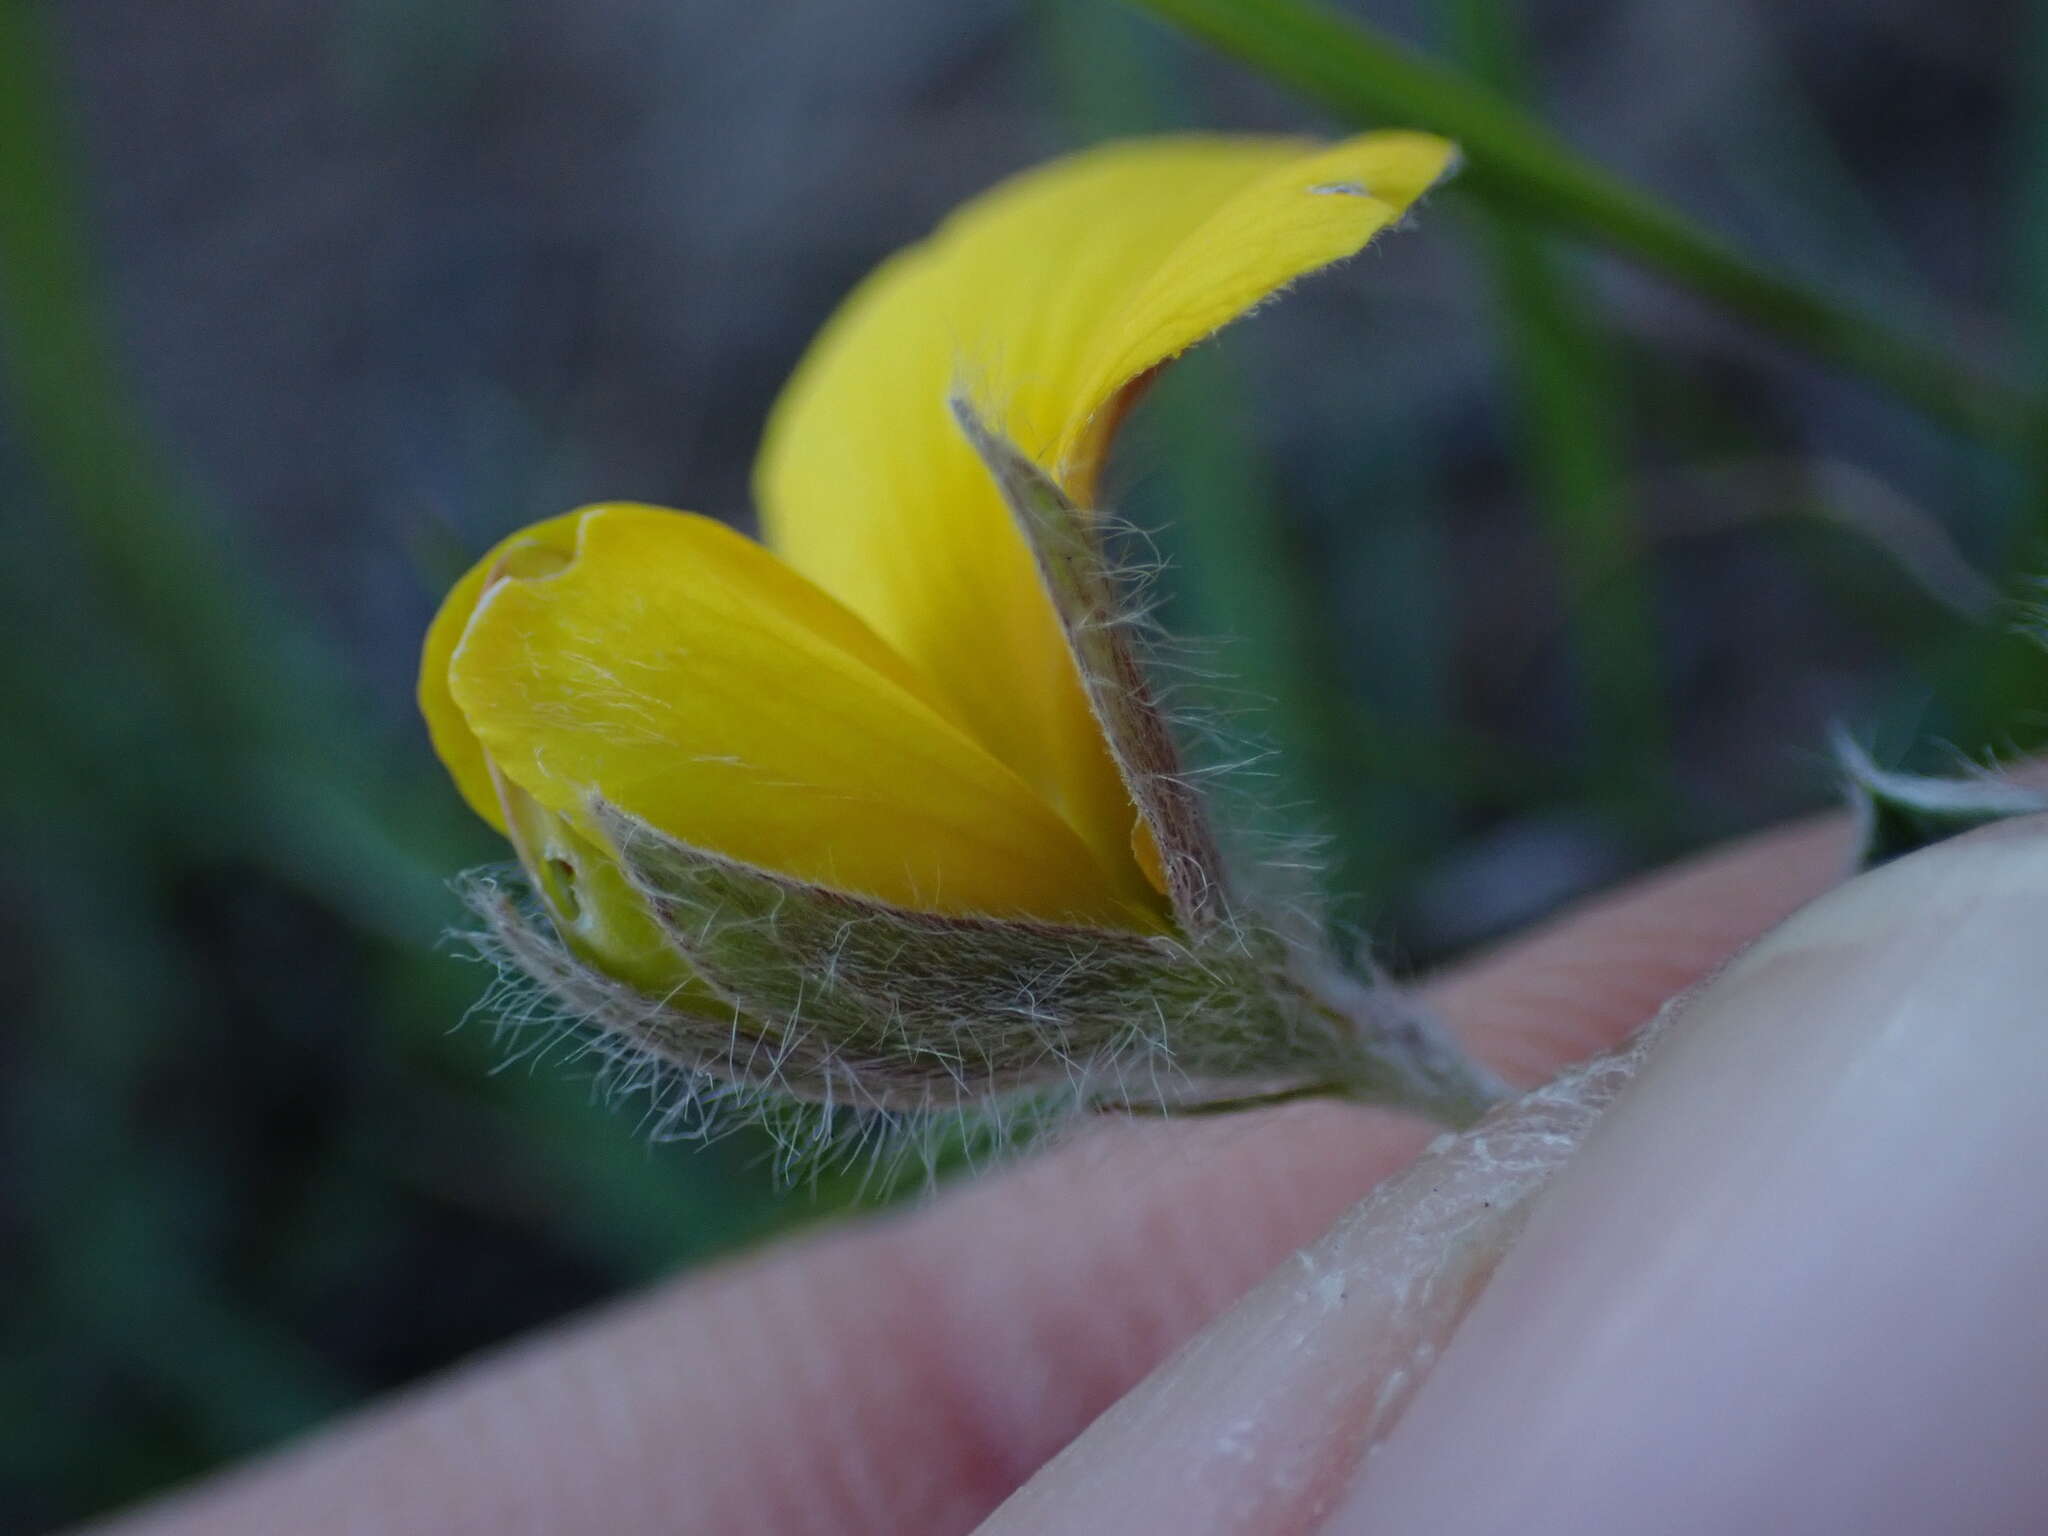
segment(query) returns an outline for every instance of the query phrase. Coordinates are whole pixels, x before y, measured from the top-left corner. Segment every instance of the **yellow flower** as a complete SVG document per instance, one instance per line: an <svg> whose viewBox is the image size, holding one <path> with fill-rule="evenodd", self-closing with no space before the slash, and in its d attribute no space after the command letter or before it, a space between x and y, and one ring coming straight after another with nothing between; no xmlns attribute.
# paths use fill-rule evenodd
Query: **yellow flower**
<svg viewBox="0 0 2048 1536"><path fill-rule="evenodd" d="M956 388L1085 503L1117 420L1150 371L1305 273L1357 252L1444 172L1452 151L1433 137L1383 132L1324 148L1289 139L1193 137L1119 143L1027 172L978 199L871 276L826 328L772 414L756 473L765 549L698 516L616 504L591 507L519 532L489 553L452 591L428 636L419 694L437 748L472 807L504 830L503 784L592 837L585 804L593 793L683 841L770 869L914 908L1148 926L1165 913L1133 850L1133 804L1106 750L1032 556L947 407Z"/></svg>
<svg viewBox="0 0 2048 1536"><path fill-rule="evenodd" d="M1447 171L1454 151L1431 136L1388 131L1325 146L1287 138L1194 136L1116 143L1026 172L972 202L867 279L825 328L772 412L756 469L762 543L693 513L602 503L532 526L497 545L452 589L426 639L419 695L437 749L469 804L511 838L550 921L575 959L681 1019L723 1020L715 1032L670 1028L654 1047L694 1072L741 1080L746 1031L803 1096L834 1100L840 1071L873 1103L928 1102L936 1059L963 1085L975 1054L994 1077L1108 1071L1133 1010L1220 1021L1211 1058L1153 1041L1173 1062L1230 1077L1267 1070L1245 1031L1298 1041L1305 1007L1330 1049L1268 1077L1369 1079L1341 1062L1356 1021L1301 977L1292 941L1252 942L1125 641L1086 513L1115 427L1155 369L1305 274L1356 253ZM530 931L503 915L499 940L562 1001L593 1009L596 983L573 964L533 954ZM1044 1014L1060 1039L962 1034L963 1021L1022 1020L1045 1032ZM1087 1027L1109 1043L1075 1065Z"/></svg>

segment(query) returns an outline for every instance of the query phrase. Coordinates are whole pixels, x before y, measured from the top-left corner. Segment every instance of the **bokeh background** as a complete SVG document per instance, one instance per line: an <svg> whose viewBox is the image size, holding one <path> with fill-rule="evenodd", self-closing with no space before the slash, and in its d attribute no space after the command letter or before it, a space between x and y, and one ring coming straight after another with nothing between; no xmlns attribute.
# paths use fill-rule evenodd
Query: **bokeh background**
<svg viewBox="0 0 2048 1536"><path fill-rule="evenodd" d="M576 1062L523 1054L466 1014L487 978L452 944L448 875L503 855L446 788L409 702L416 645L440 589L512 526L597 498L651 499L749 522L746 475L764 410L812 332L865 268L994 177L1111 133L1178 127L1330 130L1316 110L1108 0L703 3L699 0L0 0L0 1096L0 1525L29 1531L107 1508L262 1448L460 1356L660 1275L845 1208L854 1185L778 1191L758 1143L651 1144L632 1104L605 1106ZM1651 276L1447 196L1404 232L1193 358L1139 413L1120 452L1116 504L1159 535L1169 620L1213 641L1211 703L1270 751L1246 770L1264 817L1325 833L1333 881L1397 967L1434 965L1636 869L1834 798L1827 731L1846 724L1888 761L1929 765L2038 743L2048 681L2012 628L2042 560L2043 495L2022 454L1977 444ZM1351 1L1353 14L1514 90L1571 143L1779 270L2022 384L2048 377L2048 100L2022 8L1912 0Z"/></svg>

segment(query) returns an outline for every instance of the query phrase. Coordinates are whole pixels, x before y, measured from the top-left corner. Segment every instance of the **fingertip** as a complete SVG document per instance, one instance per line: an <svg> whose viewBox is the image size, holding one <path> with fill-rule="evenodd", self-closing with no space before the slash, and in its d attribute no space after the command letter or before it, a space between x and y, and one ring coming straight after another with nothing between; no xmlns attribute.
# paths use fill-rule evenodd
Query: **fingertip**
<svg viewBox="0 0 2048 1536"><path fill-rule="evenodd" d="M2042 1415L2048 1332L2032 1296L2048 1243L2033 1185L2048 1148L2048 1052L2038 1028L2048 969L2048 840L2037 827L1944 848L1855 882L1804 911L1674 1010L1635 1047L1525 1097L1393 1179L1127 1396L999 1511L988 1532L1169 1528L1181 1536L1319 1528L1367 1534L1658 1531L2021 1530L2047 1507L2038 1459L2023 1444ZM1946 1479L1970 1477L1961 1526L1940 1518Z"/></svg>
<svg viewBox="0 0 2048 1536"><path fill-rule="evenodd" d="M1649 1052L1646 1065L1550 1188L1406 1414L1369 1461L1332 1531L1538 1534L1649 1528L1682 1536L1735 1532L1999 1532L2038 1528L2048 1510L2048 1471L2037 1450L2048 1399L2048 1322L2037 1302L2048 1242L2038 1171L2048 1157L2048 1038L2042 1030L2048 971L2048 830L2036 819L1942 846L1852 882L1759 943L1698 997Z"/></svg>

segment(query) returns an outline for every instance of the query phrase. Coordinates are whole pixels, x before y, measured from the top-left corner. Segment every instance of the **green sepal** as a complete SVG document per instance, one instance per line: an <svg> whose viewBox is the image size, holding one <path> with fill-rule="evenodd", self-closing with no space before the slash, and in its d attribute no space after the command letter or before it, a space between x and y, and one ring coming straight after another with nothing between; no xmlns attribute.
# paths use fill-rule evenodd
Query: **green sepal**
<svg viewBox="0 0 2048 1536"><path fill-rule="evenodd" d="M951 407L961 430L982 461L1033 556L1057 614L1091 708L1138 813L1158 850L1166 893L1183 930L1195 936L1225 928L1234 922L1228 876L1201 796L1188 779L1176 744L1136 652L1114 571L1102 553L1096 515L1076 505L1049 473L985 422L966 398L955 396Z"/></svg>
<svg viewBox="0 0 2048 1536"><path fill-rule="evenodd" d="M736 1046L718 1074L756 1082L805 1101L900 1111L955 1112L1059 1092L1080 1109L1182 1112L1225 1101L1324 1094L1399 1105L1462 1124L1494 1099L1499 1086L1391 987L1354 977L1276 933L1251 928L1208 940L1040 922L908 911L853 893L819 887L685 845L601 803L592 812L631 883L696 978L732 1005Z"/></svg>

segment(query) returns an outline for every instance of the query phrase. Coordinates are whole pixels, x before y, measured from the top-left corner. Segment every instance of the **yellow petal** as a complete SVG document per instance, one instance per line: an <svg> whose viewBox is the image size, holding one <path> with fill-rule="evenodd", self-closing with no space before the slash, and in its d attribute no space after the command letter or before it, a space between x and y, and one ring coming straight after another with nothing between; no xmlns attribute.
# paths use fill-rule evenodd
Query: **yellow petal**
<svg viewBox="0 0 2048 1536"><path fill-rule="evenodd" d="M462 635L489 584L507 575L538 574L533 565L565 560L573 552L577 526L584 513L577 511L532 525L501 540L466 572L445 597L425 637L416 697L428 727L432 744L468 805L502 834L509 832L497 787L483 752L449 689L449 667Z"/></svg>
<svg viewBox="0 0 2048 1536"><path fill-rule="evenodd" d="M1130 391L1154 368L1305 273L1356 252L1444 172L1454 153L1441 139L1381 132L1327 147L1292 139L1193 136L1117 143L1027 172L962 208L928 240L892 258L858 289L820 337L773 412L756 471L765 537L794 567L844 602L931 679L953 715L1060 811L1106 862L1132 862L1132 804L1103 745L1030 555L947 409L948 395L964 386L991 425L1050 467L1077 498L1091 496L1100 459Z"/></svg>
<svg viewBox="0 0 2048 1536"><path fill-rule="evenodd" d="M809 881L923 910L1150 926L1143 904L1029 788L942 712L923 681L858 619L751 541L706 518L617 504L586 510L575 519L573 557L555 573L503 579L485 588L447 669L451 695L490 764L537 802L601 843L588 811L594 796L690 845Z"/></svg>

